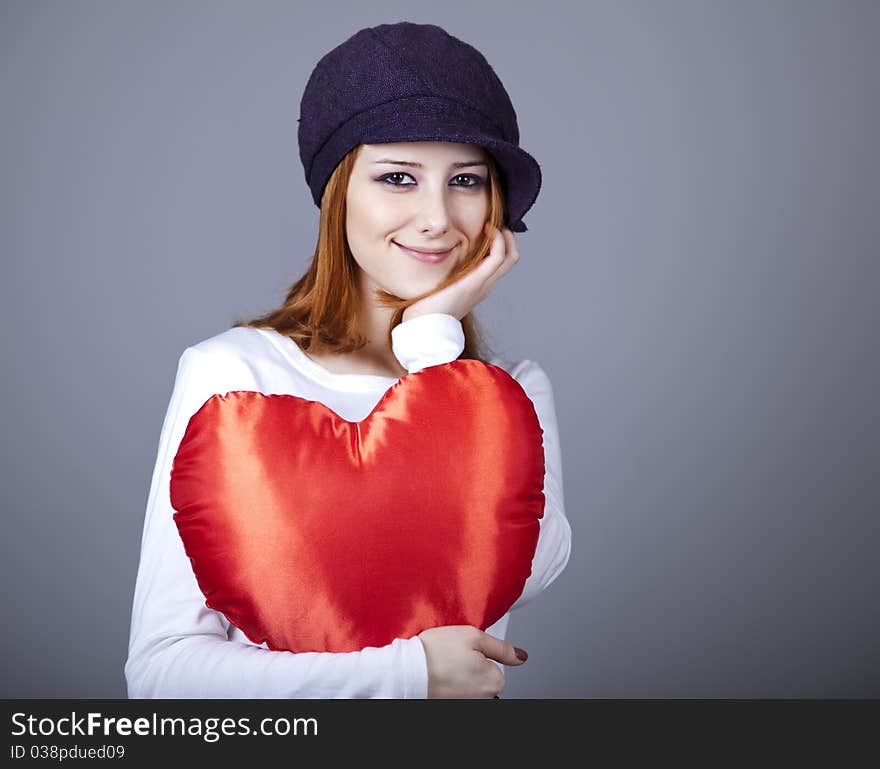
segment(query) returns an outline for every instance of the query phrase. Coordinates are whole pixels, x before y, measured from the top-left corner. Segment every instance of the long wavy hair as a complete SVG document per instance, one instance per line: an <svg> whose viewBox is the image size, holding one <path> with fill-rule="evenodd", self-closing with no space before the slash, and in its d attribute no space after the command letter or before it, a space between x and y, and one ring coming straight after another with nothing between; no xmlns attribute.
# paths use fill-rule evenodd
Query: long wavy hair
<svg viewBox="0 0 880 769"><path fill-rule="evenodd" d="M291 285L281 306L251 320L237 319L231 327L269 327L293 340L305 351L317 354L352 352L366 345L369 340L360 332L359 313L359 296L356 278L358 266L350 251L345 233L346 211L346 195L353 167L363 145L359 144L340 161L327 183L321 201L318 241L313 256L304 275ZM387 334L390 347L392 329L401 322L404 310L417 301L443 289L477 266L490 250L491 240L484 230L471 250L436 288L415 298L403 299L383 290L376 291L376 301L383 306L394 308ZM458 358L479 360L487 364L494 355L472 312L461 319L465 340L464 350ZM501 228L504 220L504 192L499 171L490 153L486 152L489 171L490 208L487 220L496 228Z"/></svg>

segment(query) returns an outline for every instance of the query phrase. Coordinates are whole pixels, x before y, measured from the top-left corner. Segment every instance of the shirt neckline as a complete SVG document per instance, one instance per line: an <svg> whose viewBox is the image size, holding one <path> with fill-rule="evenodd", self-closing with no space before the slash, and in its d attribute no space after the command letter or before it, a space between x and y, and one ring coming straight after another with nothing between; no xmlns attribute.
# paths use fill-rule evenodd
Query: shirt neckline
<svg viewBox="0 0 880 769"><path fill-rule="evenodd" d="M379 389L386 389L400 379L396 377L388 377L380 375L360 374L344 374L332 372L308 356L293 339L269 327L259 327L255 329L273 340L287 357L291 358L297 367L312 379L332 389L364 391Z"/></svg>

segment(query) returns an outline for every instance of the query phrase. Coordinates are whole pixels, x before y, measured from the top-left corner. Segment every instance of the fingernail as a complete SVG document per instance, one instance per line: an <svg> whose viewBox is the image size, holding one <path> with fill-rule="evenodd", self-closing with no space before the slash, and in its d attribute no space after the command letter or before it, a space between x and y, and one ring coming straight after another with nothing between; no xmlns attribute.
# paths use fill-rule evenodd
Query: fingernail
<svg viewBox="0 0 880 769"><path fill-rule="evenodd" d="M517 658L524 662L528 659L528 655L526 651L518 647L514 647Z"/></svg>

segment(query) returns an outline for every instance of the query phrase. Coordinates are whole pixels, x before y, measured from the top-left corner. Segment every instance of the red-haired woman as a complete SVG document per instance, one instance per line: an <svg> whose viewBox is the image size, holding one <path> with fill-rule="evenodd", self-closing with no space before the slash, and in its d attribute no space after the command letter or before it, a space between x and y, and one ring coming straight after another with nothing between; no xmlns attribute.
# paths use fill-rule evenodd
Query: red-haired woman
<svg viewBox="0 0 880 769"><path fill-rule="evenodd" d="M241 390L294 395L321 403L351 423L366 418L392 384L408 374L459 359L475 359L504 368L531 398L543 432L545 505L530 575L512 610L531 600L557 578L569 559L571 532L564 511L560 450L551 382L532 359L511 363L489 353L472 312L521 257L515 233L526 229L521 219L541 188L538 164L518 146L515 113L498 78L477 51L436 26L401 23L362 30L319 61L303 96L299 133L301 156L320 220L316 249L306 273L291 286L281 307L189 347L182 354L164 424L147 505L125 673L130 697L357 698L493 698L504 689L503 665L521 665L527 655L504 640L510 612L484 631L464 624L433 627L383 646L347 652L281 652L253 642L222 613L207 607L174 522L169 490L172 462L191 416L214 394Z"/></svg>

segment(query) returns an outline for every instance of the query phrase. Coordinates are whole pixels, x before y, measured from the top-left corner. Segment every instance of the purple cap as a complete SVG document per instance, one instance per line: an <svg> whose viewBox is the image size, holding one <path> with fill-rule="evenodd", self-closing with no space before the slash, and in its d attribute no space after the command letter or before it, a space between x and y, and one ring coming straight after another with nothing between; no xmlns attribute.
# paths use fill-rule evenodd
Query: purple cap
<svg viewBox="0 0 880 769"><path fill-rule="evenodd" d="M532 156L520 148L516 114L503 84L481 53L436 25L403 22L362 29L321 58L310 76L301 101L298 134L300 156L315 204L319 207L327 180L343 157L356 145L433 140L479 145L492 155L500 170L507 206L505 225L515 232L528 231L521 218L533 206L541 186L541 168Z"/></svg>

